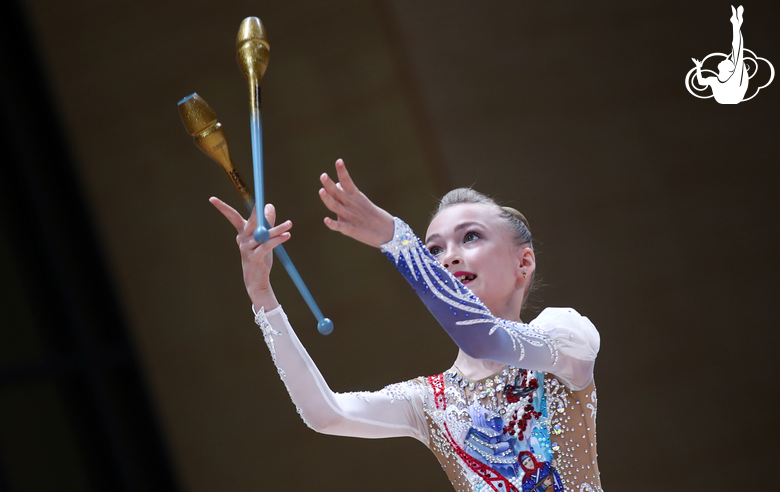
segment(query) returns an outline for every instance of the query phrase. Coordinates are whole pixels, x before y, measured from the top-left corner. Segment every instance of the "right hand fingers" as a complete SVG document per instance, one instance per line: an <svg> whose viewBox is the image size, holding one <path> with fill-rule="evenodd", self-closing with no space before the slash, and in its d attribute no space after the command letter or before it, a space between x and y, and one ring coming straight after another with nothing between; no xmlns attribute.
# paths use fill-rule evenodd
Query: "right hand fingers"
<svg viewBox="0 0 780 492"><path fill-rule="evenodd" d="M256 256L264 257L268 254L278 245L290 239L291 235L288 231L292 228L292 222L289 220L269 229L269 240L261 244L257 243L254 239L252 234L253 228L248 234L243 237L239 234L239 249L246 258L252 258Z"/></svg>
<svg viewBox="0 0 780 492"><path fill-rule="evenodd" d="M275 223L276 217L276 212L275 207L269 203L264 206L264 214L266 219L271 227L273 227Z"/></svg>
<svg viewBox="0 0 780 492"><path fill-rule="evenodd" d="M212 197L208 200L227 218L236 229L238 233L238 243L247 243L251 238L253 249L260 245L254 241L253 234L257 224L256 206L253 210L249 220L245 220L237 211L217 197ZM264 212L266 219L271 226L269 232L271 239L264 244L269 244L273 242L271 249L282 242L286 241L291 236L287 232L292 226L292 222L288 220L284 223L274 228L276 217L276 211L274 205L270 204L266 204ZM278 237L286 234L286 238L277 241L273 241Z"/></svg>
<svg viewBox="0 0 780 492"><path fill-rule="evenodd" d="M253 209L249 219L243 231L246 235L252 236L257 227L257 209L256 205ZM264 215L269 224L269 230L274 226L276 219L276 212L275 208L271 203L267 203L264 208Z"/></svg>
<svg viewBox="0 0 780 492"><path fill-rule="evenodd" d="M289 220L270 230L271 238L261 245L265 251L269 251L290 239L291 235L289 231L292 226L292 222Z"/></svg>
<svg viewBox="0 0 780 492"><path fill-rule="evenodd" d="M241 214L221 200L216 197L210 197L209 202L217 208L230 223L236 228L239 233L243 231L246 223Z"/></svg>

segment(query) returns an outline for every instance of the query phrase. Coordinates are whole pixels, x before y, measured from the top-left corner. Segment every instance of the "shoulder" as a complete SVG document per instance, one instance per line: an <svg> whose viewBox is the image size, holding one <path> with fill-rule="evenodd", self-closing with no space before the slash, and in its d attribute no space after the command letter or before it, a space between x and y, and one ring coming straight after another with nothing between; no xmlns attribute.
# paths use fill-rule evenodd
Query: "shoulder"
<svg viewBox="0 0 780 492"><path fill-rule="evenodd" d="M438 376L420 376L420 377L397 383L391 384L382 389L381 392L398 394L400 393L408 395L413 393L425 397L431 392L435 382L433 382ZM439 379L443 380L439 374Z"/></svg>
<svg viewBox="0 0 780 492"><path fill-rule="evenodd" d="M575 310L571 308L551 307L543 310L535 320L529 324L543 329L554 339L558 342L558 348L568 355L579 359L590 360L595 359L600 347L600 335L593 323L586 317L581 315Z"/></svg>

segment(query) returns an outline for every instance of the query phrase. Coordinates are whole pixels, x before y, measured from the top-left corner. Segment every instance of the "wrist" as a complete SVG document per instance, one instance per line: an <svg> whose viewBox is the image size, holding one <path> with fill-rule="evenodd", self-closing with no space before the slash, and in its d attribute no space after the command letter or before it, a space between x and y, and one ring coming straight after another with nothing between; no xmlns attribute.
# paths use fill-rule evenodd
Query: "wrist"
<svg viewBox="0 0 780 492"><path fill-rule="evenodd" d="M254 307L258 310L262 307L267 312L272 310L279 306L279 305L272 288L269 286L265 288L248 288L248 294Z"/></svg>
<svg viewBox="0 0 780 492"><path fill-rule="evenodd" d="M389 213L385 211L386 218L382 220L387 224L382 226L382 239L377 247L381 248L381 246L389 242L394 238L396 229L395 218Z"/></svg>

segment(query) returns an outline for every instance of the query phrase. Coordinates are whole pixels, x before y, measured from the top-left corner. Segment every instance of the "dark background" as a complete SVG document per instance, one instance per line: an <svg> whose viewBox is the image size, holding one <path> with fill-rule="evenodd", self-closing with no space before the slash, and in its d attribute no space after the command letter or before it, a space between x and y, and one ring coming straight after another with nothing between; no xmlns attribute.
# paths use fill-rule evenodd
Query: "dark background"
<svg viewBox="0 0 780 492"><path fill-rule="evenodd" d="M269 32L273 56L262 84L267 198L296 225L287 248L323 311L337 326L329 338L317 334L315 321L281 268L275 272L275 288L297 332L335 391L366 390L448 369L457 350L380 253L325 229L317 176L341 156L368 197L423 232L436 198L452 187L471 185L519 209L528 217L538 243L539 272L545 284L527 320L545 306L571 306L592 319L603 337L598 363L600 466L606 490L695 490L732 488L750 476L761 482L777 461L776 391L778 372L778 144L779 80L739 106L691 97L683 83L693 59L731 50L728 2L432 1L384 0L186 2L26 0L9 7L2 15L2 127L5 145L0 195L0 491L185 490L450 490L434 457L414 439L371 441L317 435L300 422L267 354L244 291L232 227L206 202L213 194L243 206L220 170L195 148L180 122L175 103L195 90L214 107L228 133L235 163L251 181L248 93L235 59L234 40L243 17L260 16ZM745 3L744 46L780 68L780 8L775 1Z"/></svg>

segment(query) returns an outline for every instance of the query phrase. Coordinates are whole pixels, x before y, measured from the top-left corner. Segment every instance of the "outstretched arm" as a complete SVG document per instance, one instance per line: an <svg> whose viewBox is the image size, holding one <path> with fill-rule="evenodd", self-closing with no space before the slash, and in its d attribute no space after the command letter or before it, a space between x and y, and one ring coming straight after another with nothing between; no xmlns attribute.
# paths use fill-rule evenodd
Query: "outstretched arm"
<svg viewBox="0 0 780 492"><path fill-rule="evenodd" d="M573 390L582 390L592 381L595 360L599 347L599 335L592 323L572 309L562 308L549 308L543 311L538 318L529 324L498 318L464 285L436 260L406 224L396 217L394 239L381 248L396 265L426 306L462 350L472 357L554 374Z"/></svg>
<svg viewBox="0 0 780 492"><path fill-rule="evenodd" d="M254 320L260 326L278 372L301 416L308 426L319 432L336 435L371 438L411 436L428 445L427 427L423 412L422 398L411 383L398 383L378 392L351 394L339 394L332 391L297 337L275 297L269 281L273 247L290 239L291 221L270 229L270 240L260 246L252 236L257 223L254 210L248 221L232 208L216 198L211 198L211 202L238 230L237 241L240 249L246 287L257 313ZM265 211L269 224L274 226L276 215L273 205L268 204Z"/></svg>
<svg viewBox="0 0 780 492"><path fill-rule="evenodd" d="M406 225L369 201L355 186L346 170L343 161L338 160L336 168L340 181L337 185L326 175L320 176L324 187L319 193L327 207L338 215L338 221L326 218L325 223L331 228L373 246L379 246L394 262L431 312L460 348L470 356L552 373L560 377L575 390L584 388L591 381L594 361L598 348L598 334L591 323L571 310L567 313L549 313L541 322L529 325L495 317L477 297L434 258Z"/></svg>
<svg viewBox="0 0 780 492"><path fill-rule="evenodd" d="M394 384L376 392L346 393L336 393L332 391L291 327L285 314L280 306L267 313L260 311L255 318L263 333L277 370L289 393L301 417L308 426L317 432L334 435L366 438L413 437L428 445L429 437L423 410L422 396L412 382Z"/></svg>
<svg viewBox="0 0 780 492"><path fill-rule="evenodd" d="M698 83L702 86L706 86L709 85L709 79L710 78L704 79L701 72L702 62L698 61L698 60L694 58L692 59L696 66L696 74Z"/></svg>

